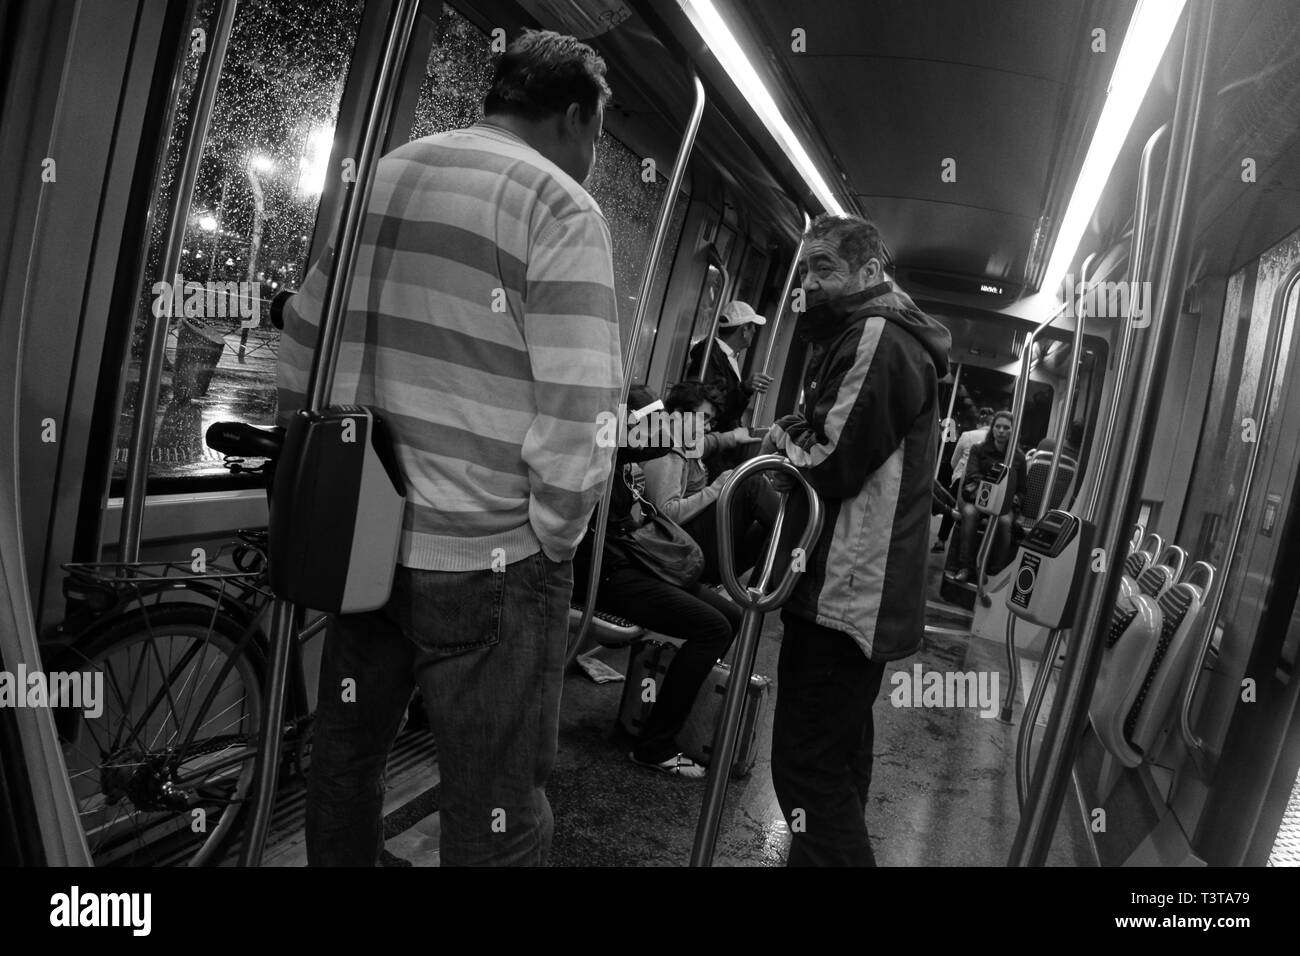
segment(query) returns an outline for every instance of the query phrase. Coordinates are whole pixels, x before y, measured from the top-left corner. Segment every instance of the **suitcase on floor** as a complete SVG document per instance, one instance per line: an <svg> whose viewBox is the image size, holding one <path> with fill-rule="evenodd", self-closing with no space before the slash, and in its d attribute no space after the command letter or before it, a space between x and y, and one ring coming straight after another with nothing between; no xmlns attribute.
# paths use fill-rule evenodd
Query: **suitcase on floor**
<svg viewBox="0 0 1300 956"><path fill-rule="evenodd" d="M685 725L678 735L678 740L687 756L700 763L709 764L712 760L715 730L722 717L726 693L732 671L729 665L719 662L701 687ZM731 774L735 778L745 777L750 773L758 757L758 731L761 719L770 701L771 678L755 674L750 677L735 746Z"/></svg>
<svg viewBox="0 0 1300 956"><path fill-rule="evenodd" d="M639 736L653 706L651 688L659 687L681 642L646 640L633 645L623 691L618 720L623 730L634 737ZM721 716L731 669L727 664L719 662L701 686L691 711L677 739L687 757L706 764L711 760L715 728ZM744 777L751 771L757 759L758 728L763 714L770 701L771 679L753 674L743 710L732 769L732 777Z"/></svg>

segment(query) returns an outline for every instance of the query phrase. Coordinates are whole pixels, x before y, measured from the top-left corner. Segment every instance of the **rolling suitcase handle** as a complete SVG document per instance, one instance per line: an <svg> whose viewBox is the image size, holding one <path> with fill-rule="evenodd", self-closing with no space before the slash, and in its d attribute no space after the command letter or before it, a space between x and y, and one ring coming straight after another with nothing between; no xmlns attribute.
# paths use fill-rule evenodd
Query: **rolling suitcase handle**
<svg viewBox="0 0 1300 956"><path fill-rule="evenodd" d="M757 586L743 587L737 579L734 563L732 504L736 487L759 472L779 471L796 480L809 501L809 520L796 546L795 554L807 554L820 535L823 519L822 503L804 476L785 457L766 454L749 460L738 467L723 487L717 503L719 569L726 591L744 610L737 643L733 673L726 692L723 712L714 735L713 758L708 767L704 797L691 857L691 867L711 866L746 693L755 662L759 634L765 613L781 606L790 597L802 568L792 560L775 589L767 591L773 575L786 512L787 493L781 493L779 506Z"/></svg>

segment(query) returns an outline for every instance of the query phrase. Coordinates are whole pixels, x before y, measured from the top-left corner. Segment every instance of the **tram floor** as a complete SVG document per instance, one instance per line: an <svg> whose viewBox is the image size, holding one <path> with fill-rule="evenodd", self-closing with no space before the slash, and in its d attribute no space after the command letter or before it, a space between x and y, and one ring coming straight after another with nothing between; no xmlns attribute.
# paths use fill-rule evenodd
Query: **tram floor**
<svg viewBox="0 0 1300 956"><path fill-rule="evenodd" d="M928 617L949 631L926 635L919 653L889 666L875 708L875 759L867 822L876 859L881 866L1003 866L1009 854L1018 820L1014 766L1018 722L1037 663L1025 656L1012 725L982 715L979 706L895 706L901 682L914 680L915 672L971 672L998 677L998 689L1007 687L1006 665L1001 643L954 633L952 614L934 605ZM558 754L547 790L555 822L551 866L677 866L689 861L704 783L667 777L632 765L614 727L624 682L594 683L576 667L565 680ZM759 726L758 761L747 778L730 781L714 861L717 866L780 866L784 861L790 839L770 782L770 751L781 628L779 614L769 614L762 631L754 672L772 677L773 687ZM438 866L439 815L436 811L436 768L409 753L429 737L407 731L400 738L389 766L386 817L386 865ZM1046 864L1060 866L1091 866L1093 860L1074 796L1068 794ZM266 860L273 865L303 865L300 829ZM601 650L599 657L621 674L626 669L628 650Z"/></svg>

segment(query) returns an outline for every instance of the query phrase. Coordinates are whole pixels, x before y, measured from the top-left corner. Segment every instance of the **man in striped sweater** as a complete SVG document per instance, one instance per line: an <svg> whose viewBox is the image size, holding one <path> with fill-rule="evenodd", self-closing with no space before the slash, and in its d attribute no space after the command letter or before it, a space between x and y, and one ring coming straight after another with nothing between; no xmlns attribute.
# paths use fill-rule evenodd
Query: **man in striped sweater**
<svg viewBox="0 0 1300 956"><path fill-rule="evenodd" d="M801 471L824 503L824 525L782 615L784 628L778 672L772 758L773 787L793 832L788 865L875 865L864 818L872 765L873 707L887 662L915 654L924 634L927 550L933 478L938 442L938 380L947 374L950 333L938 322L922 313L884 274L885 246L874 225L856 217L822 216L808 230L800 265L808 306L798 330L810 345L801 411L777 419L764 442L763 451L784 453ZM797 491L790 495L782 554L788 555L807 521L806 497Z"/></svg>
<svg viewBox="0 0 1300 956"><path fill-rule="evenodd" d="M580 184L589 176L609 94L603 61L586 44L550 32L527 32L500 58L481 122L467 129L433 135L402 145L378 162L351 288L332 402L371 405L390 424L408 488L399 566L389 604L377 612L336 617L325 639L306 822L311 865L375 865L383 848L381 771L414 686L420 684L438 748L441 777L441 861L443 865L544 865L553 822L544 787L555 756L574 554L611 466L613 449L598 446L598 415L615 410L622 374L610 235L600 208ZM328 255L314 267L288 312L280 354L280 416L301 406L329 268Z"/></svg>

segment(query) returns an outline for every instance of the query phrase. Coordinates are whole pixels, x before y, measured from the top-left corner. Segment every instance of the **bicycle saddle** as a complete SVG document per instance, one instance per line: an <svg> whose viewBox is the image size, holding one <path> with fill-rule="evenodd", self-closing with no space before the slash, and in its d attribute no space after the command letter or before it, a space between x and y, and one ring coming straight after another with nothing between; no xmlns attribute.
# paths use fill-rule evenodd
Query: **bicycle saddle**
<svg viewBox="0 0 1300 956"><path fill-rule="evenodd" d="M283 444L284 428L260 428L241 422L216 422L207 429L204 440L208 446L225 455L235 457L256 457L273 459L279 456Z"/></svg>

